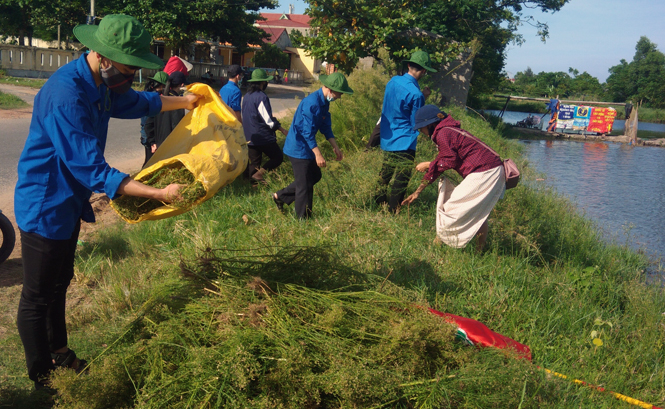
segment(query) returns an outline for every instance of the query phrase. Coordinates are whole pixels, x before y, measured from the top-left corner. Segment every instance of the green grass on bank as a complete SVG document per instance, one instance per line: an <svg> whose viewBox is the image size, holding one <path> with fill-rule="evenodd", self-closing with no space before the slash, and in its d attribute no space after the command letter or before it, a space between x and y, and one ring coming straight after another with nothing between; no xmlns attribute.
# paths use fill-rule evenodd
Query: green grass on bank
<svg viewBox="0 0 665 409"><path fill-rule="evenodd" d="M23 86L32 88L39 89L44 85L47 79L35 79L15 77L4 75L4 71L0 70L0 84L7 84L12 85Z"/></svg>
<svg viewBox="0 0 665 409"><path fill-rule="evenodd" d="M436 189L431 185L412 206L394 216L371 202L381 162L381 152L361 150L378 116L386 77L374 72L355 72L350 80L356 94L332 105L334 129L346 156L343 162L330 161L315 189L314 218L306 223L278 212L269 194L293 180L289 161L268 177L269 187L256 189L239 179L204 204L183 216L135 225L118 224L102 232L79 248L68 313L71 346L81 356L95 360L88 375L59 374L55 382L59 389L57 408L183 408L187 407L304 408L632 408L608 395L542 374L538 365L659 406L665 403L663 290L645 283L645 259L624 247L602 244L596 226L578 214L573 205L551 191L529 183L536 177L520 156L518 143L506 140L487 123L456 108L446 108L464 127L524 167L524 181L501 200L491 215L487 251L477 255L472 245L460 250L433 243ZM416 306L424 306L480 320L494 330L532 347L533 365L491 349L476 349L455 341L451 327ZM0 406L39 407L35 395L29 395L21 345L10 318L0 316L0 324L8 330L2 340ZM416 160L429 160L436 154L433 144L422 137ZM326 158L334 157L325 142L321 143ZM410 184L410 192L420 183L416 175ZM377 86L375 94L359 92ZM594 345L593 338L602 339L603 346Z"/></svg>
<svg viewBox="0 0 665 409"><path fill-rule="evenodd" d="M29 107L30 105L15 95L4 93L0 91L0 109L13 109Z"/></svg>
<svg viewBox="0 0 665 409"><path fill-rule="evenodd" d="M516 100L510 100L506 110L520 112L539 113L543 114L547 112L546 104L543 102ZM665 123L665 109L660 109L643 107L639 109L639 120L643 122L656 123ZM506 100L502 98L487 97L480 97L471 107L477 110L500 110L504 107ZM625 119L625 109L620 106L611 106L617 110L617 119Z"/></svg>

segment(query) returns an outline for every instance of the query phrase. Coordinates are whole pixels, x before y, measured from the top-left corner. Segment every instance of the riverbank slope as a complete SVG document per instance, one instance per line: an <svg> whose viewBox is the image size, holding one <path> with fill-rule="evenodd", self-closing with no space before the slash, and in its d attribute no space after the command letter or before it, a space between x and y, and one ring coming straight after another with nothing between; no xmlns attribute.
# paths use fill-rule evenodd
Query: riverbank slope
<svg viewBox="0 0 665 409"><path fill-rule="evenodd" d="M533 185L534 176L519 155L519 143L503 139L500 131L454 107L449 112L503 156L513 158L524 169L524 181L501 200L491 215L488 250L478 255L471 245L461 251L434 243L436 188L430 186L413 205L394 215L372 203L382 159L380 151L364 152L363 146L379 113L382 90L387 78L377 72L357 72L351 78L355 94L333 104L332 115L336 136L346 155L343 162L330 161L314 191L314 219L304 223L278 211L269 194L293 180L288 162L268 177L268 188L252 188L240 179L220 191L215 197L183 216L135 225L118 224L99 232L79 249L68 312L71 345L79 355L94 360L89 374L78 377L62 372L56 379L58 408L138 407L142 408L227 407L442 407L527 408L552 407L605 408L630 407L610 396L545 374L536 365L654 404L665 403L663 290L645 283L645 259L625 248L603 244L594 225L579 215L572 204L550 191ZM475 349L455 340L452 328L419 308L425 306L482 321L494 330L532 347L533 364L491 349ZM15 328L10 310L0 316L3 332L0 404L34 405ZM434 146L425 138L420 138L417 161L434 158ZM3 299L3 305L16 306L17 291ZM324 157L334 157L328 146L322 142ZM408 190L416 189L420 178L415 175Z"/></svg>

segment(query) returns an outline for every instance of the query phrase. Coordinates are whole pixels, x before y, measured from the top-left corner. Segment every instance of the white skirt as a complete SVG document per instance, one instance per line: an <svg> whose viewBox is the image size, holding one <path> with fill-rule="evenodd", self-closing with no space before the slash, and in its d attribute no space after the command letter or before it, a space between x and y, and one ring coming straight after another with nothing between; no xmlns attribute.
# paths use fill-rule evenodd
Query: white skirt
<svg viewBox="0 0 665 409"><path fill-rule="evenodd" d="M436 228L438 238L449 246L457 248L465 247L476 234L489 215L491 211L505 191L505 176L503 166L499 166L483 172L470 173L456 188L448 178L444 177L439 181L439 195L437 203Z"/></svg>

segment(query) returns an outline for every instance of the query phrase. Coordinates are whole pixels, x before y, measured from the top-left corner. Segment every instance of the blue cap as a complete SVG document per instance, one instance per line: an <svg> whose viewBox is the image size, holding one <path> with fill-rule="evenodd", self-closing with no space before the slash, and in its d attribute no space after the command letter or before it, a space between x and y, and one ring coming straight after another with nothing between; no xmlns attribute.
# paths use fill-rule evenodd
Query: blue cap
<svg viewBox="0 0 665 409"><path fill-rule="evenodd" d="M415 124L413 129L417 130L424 127L436 122L440 121L448 116L445 112L441 111L437 106L430 104L422 107L416 112L415 117Z"/></svg>

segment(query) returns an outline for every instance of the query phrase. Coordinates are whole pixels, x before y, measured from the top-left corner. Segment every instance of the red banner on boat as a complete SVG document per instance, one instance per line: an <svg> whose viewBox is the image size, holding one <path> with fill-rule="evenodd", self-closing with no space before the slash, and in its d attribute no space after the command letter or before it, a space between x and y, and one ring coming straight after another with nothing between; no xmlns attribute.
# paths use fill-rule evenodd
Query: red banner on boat
<svg viewBox="0 0 665 409"><path fill-rule="evenodd" d="M617 114L616 110L613 108L598 108L594 107L592 110L587 130L591 132L596 132L602 134L606 134L611 132L613 125L614 120Z"/></svg>

